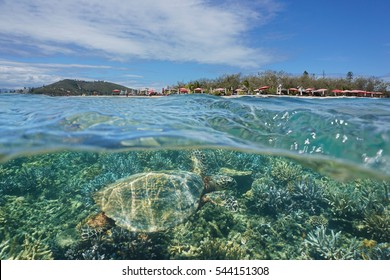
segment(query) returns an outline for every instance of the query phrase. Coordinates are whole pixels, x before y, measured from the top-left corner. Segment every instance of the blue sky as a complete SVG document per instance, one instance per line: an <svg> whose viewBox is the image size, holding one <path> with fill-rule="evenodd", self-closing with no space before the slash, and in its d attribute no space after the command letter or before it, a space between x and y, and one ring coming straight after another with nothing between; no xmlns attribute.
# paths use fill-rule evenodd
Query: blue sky
<svg viewBox="0 0 390 280"><path fill-rule="evenodd" d="M165 86L202 78L214 78L224 74L242 73L253 74L267 70L283 71L295 75L300 75L306 70L311 74L344 77L349 70L356 76L375 76L390 81L390 5L388 0L329 0L325 1L293 0L114 0L107 1L95 0L0 0L0 88L39 86L67 78L111 81L135 88L153 87L159 90Z"/></svg>

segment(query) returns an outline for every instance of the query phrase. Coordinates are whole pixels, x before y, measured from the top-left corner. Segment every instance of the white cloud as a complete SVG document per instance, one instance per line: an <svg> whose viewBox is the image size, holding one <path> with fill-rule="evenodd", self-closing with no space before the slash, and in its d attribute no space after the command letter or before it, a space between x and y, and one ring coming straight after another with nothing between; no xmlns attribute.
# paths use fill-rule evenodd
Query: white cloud
<svg viewBox="0 0 390 280"><path fill-rule="evenodd" d="M131 74L127 74L123 75L124 77L135 78L143 78L145 77L141 75Z"/></svg>
<svg viewBox="0 0 390 280"><path fill-rule="evenodd" d="M4 60L0 60L0 87L19 88L25 86L41 86L44 84L49 84L65 78L68 78L72 76L71 72L75 69L78 71L81 69L89 69L87 70L95 69L99 70L104 69L110 69L110 66L98 65L67 64L51 63L53 64L37 63L24 63ZM85 80L90 80L87 78L82 78ZM78 78L81 78L77 72Z"/></svg>
<svg viewBox="0 0 390 280"><path fill-rule="evenodd" d="M28 53L29 52L45 54L59 53L63 54L80 53L80 50L95 55L103 55L113 60L144 59L232 65L242 67L258 67L273 60L273 56L260 48L248 45L247 31L253 26L264 24L278 11L279 7L274 0L234 1L178 0L135 0L131 1L113 0L108 1L86 0L49 1L45 0L2 0L0 4L0 17L3 23L0 27L0 36L8 40L8 48L0 47L0 52Z"/></svg>

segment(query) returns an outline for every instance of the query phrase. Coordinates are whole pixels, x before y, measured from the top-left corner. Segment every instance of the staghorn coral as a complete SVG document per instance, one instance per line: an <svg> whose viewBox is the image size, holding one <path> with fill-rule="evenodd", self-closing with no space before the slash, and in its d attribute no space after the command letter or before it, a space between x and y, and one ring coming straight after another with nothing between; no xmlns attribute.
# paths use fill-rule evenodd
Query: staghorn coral
<svg viewBox="0 0 390 280"><path fill-rule="evenodd" d="M200 241L198 245L182 244L172 244L169 248L168 252L170 253L171 258L176 259L233 259L235 260L250 259L250 250L246 243L239 233L238 235L229 239L221 238L211 238L206 236Z"/></svg>
<svg viewBox="0 0 390 280"><path fill-rule="evenodd" d="M271 158L265 156L254 154L246 153L230 150L217 149L213 151L214 157L210 157L210 165L215 167L214 173L221 168L226 168L238 170L242 170L251 171L256 176L260 177L267 172L267 168L270 164Z"/></svg>
<svg viewBox="0 0 390 280"><path fill-rule="evenodd" d="M276 220L271 223L272 227L274 231L274 234L277 238L291 242L298 240L301 240L301 235L307 230L304 226L308 218L306 212L300 211L294 211L288 214L279 214L276 218Z"/></svg>
<svg viewBox="0 0 390 280"><path fill-rule="evenodd" d="M4 195L15 195L19 196L28 194L35 197L44 196L49 199L55 199L66 193L70 190L67 186L68 181L74 176L84 169L96 162L96 156L91 153L65 152L57 153L29 156L24 157L12 160L4 164L0 165L1 173L0 188Z"/></svg>
<svg viewBox="0 0 390 280"><path fill-rule="evenodd" d="M330 210L335 217L349 220L354 219L360 219L364 217L367 212L381 214L389 204L386 192L386 183L367 179L359 179L352 182L344 183L340 183L330 179L320 181L325 191L325 199L330 207Z"/></svg>
<svg viewBox="0 0 390 280"><path fill-rule="evenodd" d="M290 183L288 189L290 193L295 208L300 209L304 209L310 213L315 214L323 212L326 207L326 201L324 195L324 191L323 189L312 176L307 176L303 179L299 180L294 183Z"/></svg>
<svg viewBox="0 0 390 280"><path fill-rule="evenodd" d="M76 244L72 244L65 252L65 258L78 260L82 259L87 260L120 259L166 259L165 238L164 234L156 233L151 234L130 232L119 227L114 227L106 232L100 233L100 237L91 237Z"/></svg>
<svg viewBox="0 0 390 280"><path fill-rule="evenodd" d="M13 248L12 257L23 257L23 254L19 256L19 252L27 252L30 245L32 248L29 253L33 254L35 249L38 245L47 246L52 252L54 257L61 253L61 249L57 248L56 239L58 233L69 229L76 226L78 215L83 216L82 205L76 199L58 200L47 200L43 198L34 199L33 197L26 197L4 196L4 204L0 209L7 213L5 223L0 226L1 230L0 235L5 240L13 240L8 244ZM24 241L24 235L33 236L35 240L28 240ZM27 243L24 250L22 246L23 242Z"/></svg>
<svg viewBox="0 0 390 280"><path fill-rule="evenodd" d="M0 260L5 260L10 258L9 255L9 244L11 240L9 239L5 239L7 240L2 240L2 242L0 244Z"/></svg>
<svg viewBox="0 0 390 280"><path fill-rule="evenodd" d="M52 252L47 245L42 242L41 237L35 238L33 236L29 236L26 234L24 239L22 251L15 257L15 259L26 260L48 260L53 259L53 255Z"/></svg>
<svg viewBox="0 0 390 280"><path fill-rule="evenodd" d="M200 251L193 248L200 248L202 242L205 238L226 240L227 239L235 224L233 213L223 206L215 204L207 203L194 215L189 218L186 222L179 225L174 228L168 233L171 237L171 241L167 251L171 254L170 258L177 259L193 259L200 258Z"/></svg>
<svg viewBox="0 0 390 280"><path fill-rule="evenodd" d="M282 214L276 217L270 216L244 216L244 219L240 220L245 227L241 228L235 227L235 229L239 230L247 248L249 248L249 254L251 259L294 259L299 258L299 247L305 230L301 225L306 218L302 212L293 212L288 215ZM234 236L234 231L230 236Z"/></svg>
<svg viewBox="0 0 390 280"><path fill-rule="evenodd" d="M2 226L6 224L7 220L7 214L1 206L0 209L0 226Z"/></svg>
<svg viewBox="0 0 390 280"><path fill-rule="evenodd" d="M237 260L242 260L250 258L249 252L249 248L239 241L238 242L239 238L233 238L229 240L217 238L218 239L211 239L207 237L200 242L200 247L196 249L199 259L214 259Z"/></svg>
<svg viewBox="0 0 390 280"><path fill-rule="evenodd" d="M134 173L163 170L168 170L177 169L178 165L187 170L190 171L192 166L190 158L191 156L191 151L162 150L158 150L154 151L139 151L135 153L135 157L137 164L141 167L139 172L132 172Z"/></svg>
<svg viewBox="0 0 390 280"><path fill-rule="evenodd" d="M370 213L372 214L367 214L363 221L364 228L368 235L372 238L381 242L390 242L390 217L389 213L385 213L381 215Z"/></svg>
<svg viewBox="0 0 390 280"><path fill-rule="evenodd" d="M328 235L325 228L327 227L322 226L317 228L313 231L309 232L303 244L306 249L307 254L309 258L316 259L339 260L354 259L356 256L359 244L357 240L354 238L347 240L342 236L341 232L335 233L332 229Z"/></svg>
<svg viewBox="0 0 390 280"><path fill-rule="evenodd" d="M10 260L49 260L53 259L53 254L47 244L46 245L47 241L44 241L41 236L22 234L24 235L16 236L4 241L0 245L0 259L3 260L7 259Z"/></svg>
<svg viewBox="0 0 390 280"><path fill-rule="evenodd" d="M327 227L329 222L327 218L326 218L322 215L316 216L318 215L314 215L309 217L307 222L310 227L319 227L324 226L322 227Z"/></svg>
<svg viewBox="0 0 390 280"><path fill-rule="evenodd" d="M263 177L257 179L253 182L250 190L243 195L248 199L248 207L254 211L275 215L278 213L288 213L294 210L304 209L311 214L319 214L323 212L327 206L322 185L317 183L317 175L309 173L298 166L287 161L278 158L273 162L272 167L275 167L272 172ZM286 174L281 174L286 171Z"/></svg>
<svg viewBox="0 0 390 280"><path fill-rule="evenodd" d="M250 191L245 194L248 199L248 207L254 211L272 215L275 215L280 212L286 211L292 204L291 196L286 188L280 188L275 185L270 179L265 178L261 179L256 179L253 183Z"/></svg>
<svg viewBox="0 0 390 280"><path fill-rule="evenodd" d="M378 243L374 240L369 240L365 239L361 242L361 246L359 248L359 254L363 260L389 260L390 258L390 244L388 243Z"/></svg>
<svg viewBox="0 0 390 280"><path fill-rule="evenodd" d="M302 175L303 171L301 166L286 160L279 159L275 159L272 163L270 175L277 185L285 186L293 182L297 181Z"/></svg>

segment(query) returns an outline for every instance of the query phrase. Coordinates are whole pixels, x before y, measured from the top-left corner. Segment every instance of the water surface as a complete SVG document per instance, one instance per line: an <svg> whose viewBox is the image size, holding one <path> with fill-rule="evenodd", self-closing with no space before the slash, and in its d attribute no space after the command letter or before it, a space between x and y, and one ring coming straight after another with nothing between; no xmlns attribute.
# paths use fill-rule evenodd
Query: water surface
<svg viewBox="0 0 390 280"><path fill-rule="evenodd" d="M257 97L221 98L202 95L172 96L159 98L85 97L53 97L29 95L0 94L0 258L35 259L51 258L62 259L294 259L389 259L389 206L390 100L358 98L261 98ZM133 233L111 224L101 227L91 226L91 217L101 212L93 199L93 193L117 180L137 173L162 170L184 170L194 172L193 154L202 152L208 176L227 173L238 182L235 188L210 194L217 203L207 204L180 224L163 232L153 233Z"/></svg>

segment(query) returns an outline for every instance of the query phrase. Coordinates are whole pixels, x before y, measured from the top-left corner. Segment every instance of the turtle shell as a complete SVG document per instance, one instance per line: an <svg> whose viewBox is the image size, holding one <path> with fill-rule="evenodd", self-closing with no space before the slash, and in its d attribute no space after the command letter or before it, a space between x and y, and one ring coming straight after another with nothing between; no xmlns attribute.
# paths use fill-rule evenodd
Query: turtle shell
<svg viewBox="0 0 390 280"><path fill-rule="evenodd" d="M176 170L174 171L166 171L142 173L136 174L117 181L103 188L94 195L95 201L108 217L114 220L117 225L128 230L138 232L150 232L163 231L180 223L196 211L204 188L203 180L199 175L189 172Z"/></svg>

